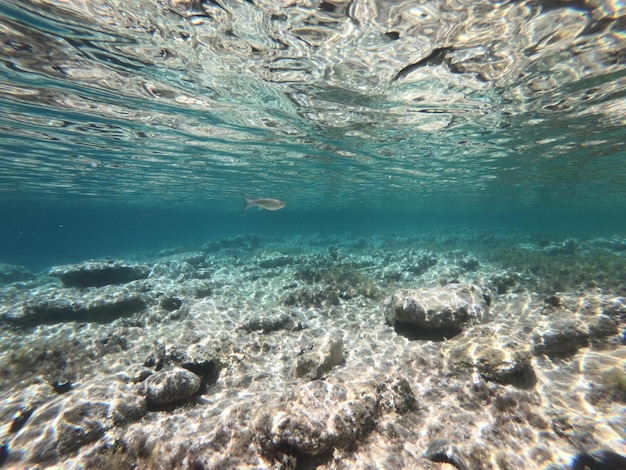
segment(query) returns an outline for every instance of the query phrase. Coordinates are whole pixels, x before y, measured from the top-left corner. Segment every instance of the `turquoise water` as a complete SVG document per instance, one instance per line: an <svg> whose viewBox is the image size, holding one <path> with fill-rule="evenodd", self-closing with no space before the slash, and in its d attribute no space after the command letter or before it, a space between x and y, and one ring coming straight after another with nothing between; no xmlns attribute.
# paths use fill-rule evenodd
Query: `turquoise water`
<svg viewBox="0 0 626 470"><path fill-rule="evenodd" d="M500 227L522 231L623 233L626 207L625 80L622 2L600 2L571 6L539 2L507 4L381 3L348 6L341 2L295 3L285 8L271 2L170 2L166 4L136 1L120 7L108 2L0 2L2 29L0 191L2 219L0 259L23 264L112 255L113 251L202 241L208 237L261 231L320 232L421 230L425 222ZM240 215L241 191L253 197L274 197L288 202L284 212Z"/></svg>
<svg viewBox="0 0 626 470"><path fill-rule="evenodd" d="M468 470L624 468L626 455L626 4L622 0L551 1L431 0L0 0L0 468L377 469L455 468ZM242 210L243 196L284 200L281 210Z"/></svg>

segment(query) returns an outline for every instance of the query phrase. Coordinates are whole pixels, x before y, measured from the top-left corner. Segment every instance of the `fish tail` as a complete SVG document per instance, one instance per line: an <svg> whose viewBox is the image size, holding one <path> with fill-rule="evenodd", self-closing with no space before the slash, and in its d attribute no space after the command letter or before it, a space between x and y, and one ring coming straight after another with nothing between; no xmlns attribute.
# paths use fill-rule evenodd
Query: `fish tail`
<svg viewBox="0 0 626 470"><path fill-rule="evenodd" d="M253 205L251 203L252 201L252 200L248 198L242 193L241 193L244 203L242 208L242 212L243 212Z"/></svg>

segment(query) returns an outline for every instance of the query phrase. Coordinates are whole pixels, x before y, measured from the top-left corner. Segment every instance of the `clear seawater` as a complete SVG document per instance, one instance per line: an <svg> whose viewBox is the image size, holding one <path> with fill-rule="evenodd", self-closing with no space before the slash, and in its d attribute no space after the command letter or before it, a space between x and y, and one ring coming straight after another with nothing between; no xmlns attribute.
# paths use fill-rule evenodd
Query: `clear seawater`
<svg viewBox="0 0 626 470"><path fill-rule="evenodd" d="M199 242L236 234L345 233L391 233L454 226L568 236L622 234L626 226L626 69L623 1L556 2L418 1L391 2L247 1L66 1L0 1L0 133L0 261L34 267ZM252 197L274 197L288 202L283 211L240 213L242 192Z"/></svg>
<svg viewBox="0 0 626 470"><path fill-rule="evenodd" d="M89 469L255 468L383 469L454 468L439 461L458 457L455 468L572 470L607 458L626 458L626 1L611 0L0 0L0 467ZM156 401L149 387L174 371L195 386ZM243 196L284 200L282 210L242 210ZM411 317L414 305L424 305L423 319Z"/></svg>

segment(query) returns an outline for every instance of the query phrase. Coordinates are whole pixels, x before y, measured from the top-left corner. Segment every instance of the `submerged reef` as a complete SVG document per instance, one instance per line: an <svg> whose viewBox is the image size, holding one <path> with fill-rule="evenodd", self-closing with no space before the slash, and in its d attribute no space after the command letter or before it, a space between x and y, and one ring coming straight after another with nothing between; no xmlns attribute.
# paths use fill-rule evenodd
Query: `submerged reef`
<svg viewBox="0 0 626 470"><path fill-rule="evenodd" d="M95 260L52 268L36 276L24 268L4 265L0 294L0 385L1 463L8 468L238 468L439 468L480 469L527 468L571 469L622 462L626 453L626 255L620 239L541 239L461 230L413 235L278 238L240 237L211 242L191 250L181 247L143 257L141 264L124 260Z"/></svg>

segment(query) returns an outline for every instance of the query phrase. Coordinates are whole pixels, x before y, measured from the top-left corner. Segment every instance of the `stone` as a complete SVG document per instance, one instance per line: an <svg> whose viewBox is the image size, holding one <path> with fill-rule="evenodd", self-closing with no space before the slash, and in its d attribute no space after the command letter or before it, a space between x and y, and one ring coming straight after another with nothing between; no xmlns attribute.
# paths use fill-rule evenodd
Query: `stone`
<svg viewBox="0 0 626 470"><path fill-rule="evenodd" d="M572 460L571 470L583 470L587 469L596 470L615 470L626 469L626 457L610 450L601 449L588 453L578 453Z"/></svg>
<svg viewBox="0 0 626 470"><path fill-rule="evenodd" d="M19 312L5 319L25 325L33 325L45 323L52 323L66 321L92 321L104 323L116 318L132 314L144 310L147 305L142 295L120 286L108 286L110 287L85 292L72 289L55 288L35 294L25 301L20 312Z"/></svg>
<svg viewBox="0 0 626 470"><path fill-rule="evenodd" d="M488 307L482 292L478 287L466 284L450 284L440 287L418 290L408 289L402 289L395 291L385 311L385 317L388 324L403 332L444 337L451 337L460 333L465 326L476 323L482 323L488 321Z"/></svg>
<svg viewBox="0 0 626 470"><path fill-rule="evenodd" d="M102 261L94 260L92 261L87 261L77 264L71 264L52 268L49 273L51 276L59 278L65 287L75 287L79 288L92 287L100 287L113 284L124 284L135 280L144 279L148 277L150 273L150 266L139 264L131 264L121 261L110 260Z"/></svg>
<svg viewBox="0 0 626 470"><path fill-rule="evenodd" d="M454 338L447 342L443 349L448 368L455 371L478 372L485 380L502 384L511 384L519 387L526 388L534 386L536 382L536 376L531 363L532 355L528 346L520 341L507 337L502 337L490 331L477 327L467 332L463 337Z"/></svg>
<svg viewBox="0 0 626 470"><path fill-rule="evenodd" d="M603 315L599 315L599 316L588 321L587 320L587 325L590 337L594 339L600 339L619 334L619 323L617 318L613 318Z"/></svg>
<svg viewBox="0 0 626 470"><path fill-rule="evenodd" d="M434 462L447 463L455 467L459 470L469 470L469 467L466 462L464 457L456 446L443 439L436 439L430 443L426 451L424 452L423 457Z"/></svg>
<svg viewBox="0 0 626 470"><path fill-rule="evenodd" d="M146 399L149 405L168 405L182 401L194 395L200 389L201 383L200 377L192 372L181 368L171 370L158 372L152 375L145 380Z"/></svg>
<svg viewBox="0 0 626 470"><path fill-rule="evenodd" d="M100 438L109 430L141 419L147 412L146 399L133 393L131 386L118 380L113 376L99 376L65 394L40 405L32 413L30 418L10 442L10 450L7 461L15 467L29 466L59 459Z"/></svg>
<svg viewBox="0 0 626 470"><path fill-rule="evenodd" d="M264 454L272 456L278 454L286 448L310 456L316 456L328 453L335 449L345 449L365 435L373 428L377 411L376 396L373 390L367 386L359 386L348 384L333 384L326 381L317 380L305 384L299 391L297 400L288 402L265 414L259 419L255 427L257 431L257 441Z"/></svg>
<svg viewBox="0 0 626 470"><path fill-rule="evenodd" d="M343 363L343 340L338 337L329 337L315 350L304 352L296 358L295 369L295 376L307 380L313 380L322 378L327 373L335 366Z"/></svg>
<svg viewBox="0 0 626 470"><path fill-rule="evenodd" d="M248 320L242 325L242 329L247 332L260 331L265 334L280 330L290 330L301 329L301 325L299 321L291 315L284 313L270 316L260 315L256 316Z"/></svg>
<svg viewBox="0 0 626 470"><path fill-rule="evenodd" d="M550 357L563 357L571 355L575 353L581 348L589 345L589 333L583 330L575 320L567 318L554 320L536 327L532 335L532 353L535 355L546 355Z"/></svg>
<svg viewBox="0 0 626 470"><path fill-rule="evenodd" d="M376 386L378 406L381 412L395 412L401 415L413 410L417 408L416 400L409 383L404 377L386 377L385 381Z"/></svg>

